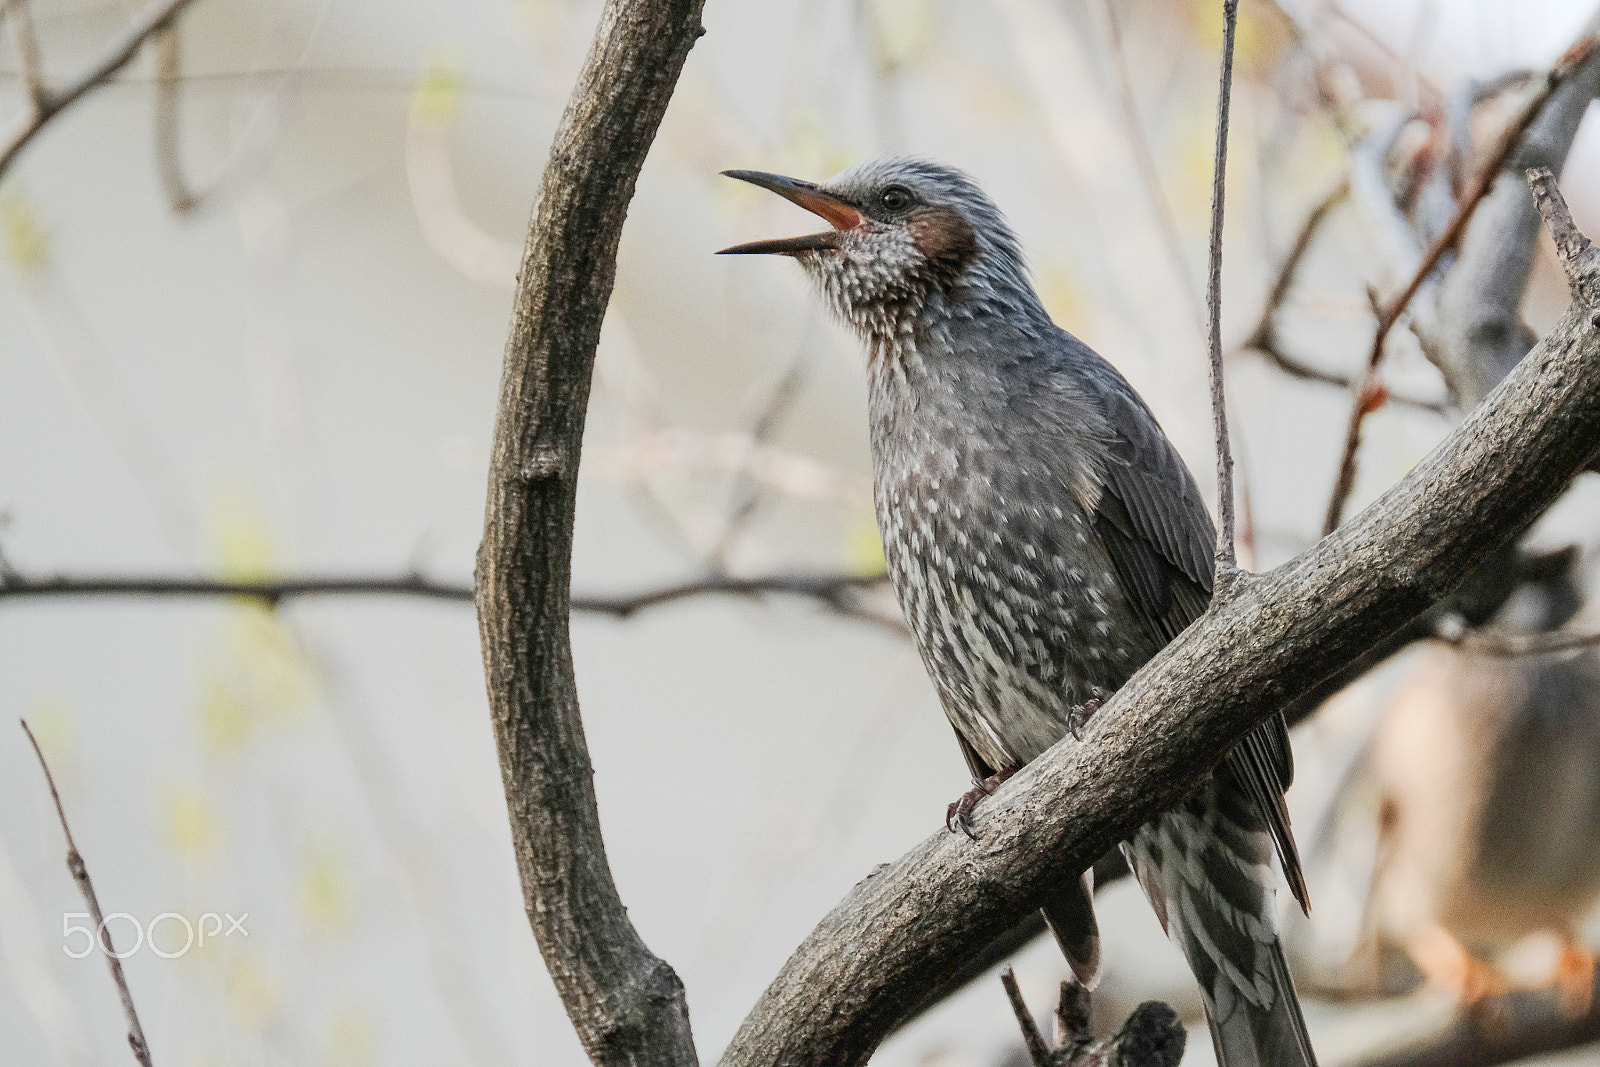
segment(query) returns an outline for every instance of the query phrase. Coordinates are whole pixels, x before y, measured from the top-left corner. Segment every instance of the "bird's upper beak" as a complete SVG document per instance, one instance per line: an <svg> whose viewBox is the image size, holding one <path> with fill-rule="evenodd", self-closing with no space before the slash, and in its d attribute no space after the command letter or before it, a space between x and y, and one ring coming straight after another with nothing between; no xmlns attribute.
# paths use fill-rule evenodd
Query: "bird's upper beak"
<svg viewBox="0 0 1600 1067"><path fill-rule="evenodd" d="M821 189L813 183L774 174L743 170L726 170L723 174L767 189L820 216L833 226L833 230L792 238L757 241L738 245L721 250L718 254L792 254L838 248L838 232L858 227L865 217L853 206Z"/></svg>

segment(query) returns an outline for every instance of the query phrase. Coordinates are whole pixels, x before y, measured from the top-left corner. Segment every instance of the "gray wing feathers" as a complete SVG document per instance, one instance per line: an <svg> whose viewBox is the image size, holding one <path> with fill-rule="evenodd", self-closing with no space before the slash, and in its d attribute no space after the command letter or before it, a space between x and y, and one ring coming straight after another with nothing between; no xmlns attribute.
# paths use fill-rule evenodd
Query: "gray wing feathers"
<svg viewBox="0 0 1600 1067"><path fill-rule="evenodd" d="M1107 487L1118 497L1136 530L1191 582L1210 594L1214 566L1215 530L1191 474L1162 431L1152 412L1125 382L1118 381L1103 390L1107 420L1113 431L1109 462L1104 472Z"/></svg>
<svg viewBox="0 0 1600 1067"><path fill-rule="evenodd" d="M1206 609L1212 586L1214 528L1191 475L1142 400L1118 377L1101 382L1101 393L1114 434L1103 479L1096 524L1107 551L1148 625L1170 642ZM1309 908L1308 895L1283 796L1294 775L1286 724L1277 715L1246 737L1227 760L1235 778L1261 810L1291 890L1304 910Z"/></svg>

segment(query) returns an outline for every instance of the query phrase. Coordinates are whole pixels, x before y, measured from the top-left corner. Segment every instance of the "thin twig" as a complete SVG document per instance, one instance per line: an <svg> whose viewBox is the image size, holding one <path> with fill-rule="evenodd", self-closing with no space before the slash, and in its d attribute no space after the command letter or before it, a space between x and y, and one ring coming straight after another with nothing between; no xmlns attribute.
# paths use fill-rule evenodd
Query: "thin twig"
<svg viewBox="0 0 1600 1067"><path fill-rule="evenodd" d="M30 109L0 141L0 175L4 174L21 151L48 122L90 91L102 85L114 74L131 61L145 41L168 26L192 0L150 0L120 34L107 44L101 56L71 83L60 90L51 90L42 86Z"/></svg>
<svg viewBox="0 0 1600 1067"><path fill-rule="evenodd" d="M1305 363L1284 350L1277 330L1277 318L1293 288L1302 264L1317 236L1334 210L1350 194L1350 182L1346 176L1316 203L1303 221L1289 250L1279 266L1255 327L1240 344L1241 349L1253 352L1284 373L1297 378L1346 389L1353 388L1354 382L1350 377ZM1389 394L1391 402L1438 414L1445 413L1448 403L1403 394Z"/></svg>
<svg viewBox="0 0 1600 1067"><path fill-rule="evenodd" d="M0 599L77 596L186 597L234 597L260 601L272 607L290 598L325 595L402 595L470 603L474 597L471 584L444 582L418 575L380 576L305 576L277 579L219 579L177 576L82 576L60 575L35 578L13 573L0 576Z"/></svg>
<svg viewBox="0 0 1600 1067"><path fill-rule="evenodd" d="M730 555L745 528L765 498L765 486L751 479L749 454L769 441L800 395L810 360L812 318L808 316L792 358L779 376L750 426L749 434L750 450L734 472L730 506L722 528L709 554L710 563L718 572L725 569Z"/></svg>
<svg viewBox="0 0 1600 1067"><path fill-rule="evenodd" d="M1313 208L1304 219L1288 252L1280 265L1268 294L1256 326L1242 344L1247 347L1265 351L1276 348L1276 318L1293 287L1300 267L1321 228L1338 205L1350 194L1350 184L1347 177L1342 179Z"/></svg>
<svg viewBox="0 0 1600 1067"><path fill-rule="evenodd" d="M192 212L200 203L200 196L190 188L183 174L179 145L179 81L181 69L181 52L177 27L169 27L153 37L152 43L156 60L154 136L157 171L170 206L175 213L182 215Z"/></svg>
<svg viewBox="0 0 1600 1067"><path fill-rule="evenodd" d="M1022 996L1012 968L1006 967L1000 973L1000 979L1017 1021L1030 1057L1035 1067L1055 1067L1056 1059L1039 1030Z"/></svg>
<svg viewBox="0 0 1600 1067"><path fill-rule="evenodd" d="M376 576L303 576L279 579L237 580L171 576L55 576L31 578L13 571L0 573L0 599L85 596L184 597L232 597L260 601L271 607L291 598L340 595L392 595L470 603L475 595L471 584L436 580L420 575ZM757 597L775 595L812 599L844 616L870 622L904 633L897 617L870 610L859 602L860 594L881 586L888 580L884 574L796 573L738 577L719 573L629 592L610 594L573 594L571 610L625 619L648 609L703 596Z"/></svg>
<svg viewBox="0 0 1600 1067"><path fill-rule="evenodd" d="M8 0L2 13L10 18L15 49L21 66L22 76L30 104L36 111L42 107L48 94L44 84L36 32L29 0Z"/></svg>
<svg viewBox="0 0 1600 1067"><path fill-rule="evenodd" d="M85 863L75 844L53 776L43 753L26 721L19 720L34 750L42 769L68 845L66 861L68 869L84 898L95 926L97 942L106 959L119 995L128 1026L127 1040L136 1060L144 1067L151 1067L152 1062L149 1050L124 973Z"/></svg>
<svg viewBox="0 0 1600 1067"><path fill-rule="evenodd" d="M1478 654L1509 658L1567 651L1600 645L1600 631L1588 632L1562 629L1533 633L1514 633L1491 629L1468 630L1455 637L1437 637L1438 641Z"/></svg>
<svg viewBox="0 0 1600 1067"><path fill-rule="evenodd" d="M1234 578L1237 567L1234 534L1233 463L1229 445L1224 390L1220 316L1222 241L1227 143L1234 46L1238 0L1223 0L1224 33L1218 104L1207 289L1207 303L1209 315L1209 376L1217 456L1218 508L1219 525L1215 556L1215 592L1220 597Z"/></svg>
<svg viewBox="0 0 1600 1067"><path fill-rule="evenodd" d="M1591 35L1574 44L1544 77L1541 84L1502 133L1496 147L1484 161L1461 200L1454 217L1424 253L1422 260L1401 292L1378 308L1376 328L1363 376L1355 392L1336 481L1323 524L1324 535L1337 527L1354 483L1362 424L1367 414L1382 404L1377 372L1385 352L1385 342L1391 330L1447 251L1455 245L1483 198L1488 193L1503 166L1559 85L1588 58L1597 43Z"/></svg>
<svg viewBox="0 0 1600 1067"><path fill-rule="evenodd" d="M1590 239L1577 228L1554 176L1549 169L1541 168L1527 171L1526 178L1536 207L1550 232L1565 273L1574 290L1593 283L1593 278L1585 270L1596 253Z"/></svg>

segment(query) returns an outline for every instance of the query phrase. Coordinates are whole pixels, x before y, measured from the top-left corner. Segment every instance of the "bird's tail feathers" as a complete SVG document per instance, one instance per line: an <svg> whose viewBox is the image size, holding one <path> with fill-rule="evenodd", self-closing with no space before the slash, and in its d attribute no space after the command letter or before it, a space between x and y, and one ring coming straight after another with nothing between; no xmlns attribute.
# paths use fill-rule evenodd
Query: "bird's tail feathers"
<svg viewBox="0 0 1600 1067"><path fill-rule="evenodd" d="M1201 989L1220 1067L1315 1067L1316 1061L1276 929L1271 840L1249 794L1215 777L1193 795L1144 826L1123 847L1124 854L1169 937L1184 954Z"/></svg>
<svg viewBox="0 0 1600 1067"><path fill-rule="evenodd" d="M1315 1067L1316 1060L1305 1023L1280 946L1274 941L1267 954L1271 962L1272 984L1276 993L1272 1003L1264 1005L1240 998L1235 1001L1230 1012L1225 1016L1207 1000L1207 1018L1220 1067Z"/></svg>
<svg viewBox="0 0 1600 1067"><path fill-rule="evenodd" d="M1099 932L1093 906L1094 873L1092 867L1059 893L1046 900L1040 907L1043 915L1079 984L1091 992L1097 984L1100 976L1101 949Z"/></svg>

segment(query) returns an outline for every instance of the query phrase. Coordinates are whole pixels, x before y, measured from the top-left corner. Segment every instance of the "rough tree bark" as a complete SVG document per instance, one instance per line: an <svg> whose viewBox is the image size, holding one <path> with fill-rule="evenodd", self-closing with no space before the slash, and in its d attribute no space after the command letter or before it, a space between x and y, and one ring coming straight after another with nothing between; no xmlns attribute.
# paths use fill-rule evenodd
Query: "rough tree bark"
<svg viewBox="0 0 1600 1067"><path fill-rule="evenodd" d="M579 453L601 321L613 286L617 243L639 172L689 51L701 32L701 0L609 0L553 144L537 201L517 285L493 444L484 535L478 556L476 588L488 692L517 861L529 919L552 977L587 1053L596 1064L665 1067L697 1063L681 981L668 965L651 954L626 916L606 861L575 686L568 626L571 546Z"/></svg>

